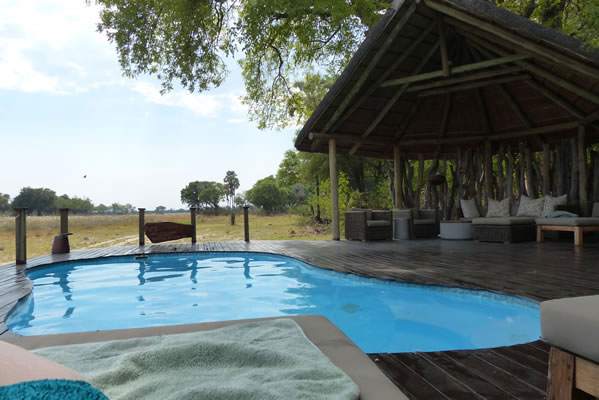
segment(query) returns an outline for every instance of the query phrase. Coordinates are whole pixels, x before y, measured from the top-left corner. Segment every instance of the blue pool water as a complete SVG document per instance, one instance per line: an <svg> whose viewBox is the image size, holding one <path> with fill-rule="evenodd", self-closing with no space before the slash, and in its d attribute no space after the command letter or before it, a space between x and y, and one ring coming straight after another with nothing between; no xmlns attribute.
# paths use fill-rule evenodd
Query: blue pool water
<svg viewBox="0 0 599 400"><path fill-rule="evenodd" d="M147 258L120 257L55 264L51 266L30 270L27 274L34 284L33 293L21 301L7 319L8 328L19 334L30 335L155 326L262 317L309 314L324 315L339 327L365 352L395 352L467 349L509 345L535 340L539 337L539 308L537 303L487 292L414 285L360 277L311 267L294 259L273 255L246 253L186 253L163 255L151 255Z"/></svg>

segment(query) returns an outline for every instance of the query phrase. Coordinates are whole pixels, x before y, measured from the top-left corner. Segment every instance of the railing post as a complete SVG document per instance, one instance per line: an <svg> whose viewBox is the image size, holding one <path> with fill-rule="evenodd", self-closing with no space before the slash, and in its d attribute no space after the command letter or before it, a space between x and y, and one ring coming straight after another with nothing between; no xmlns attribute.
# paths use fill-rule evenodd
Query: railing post
<svg viewBox="0 0 599 400"><path fill-rule="evenodd" d="M249 242L250 241L249 234L249 206L246 205L243 207L244 211L244 238L246 242Z"/></svg>
<svg viewBox="0 0 599 400"><path fill-rule="evenodd" d="M14 210L17 214L15 219L16 227L16 265L26 264L27 260L26 241L26 214L27 208L14 208Z"/></svg>
<svg viewBox="0 0 599 400"><path fill-rule="evenodd" d="M144 246L145 244L145 208L138 208L139 214L139 246Z"/></svg>
<svg viewBox="0 0 599 400"><path fill-rule="evenodd" d="M69 208L61 208L59 209L60 215L60 234L64 234L68 233L68 214Z"/></svg>
<svg viewBox="0 0 599 400"><path fill-rule="evenodd" d="M194 244L195 244L197 240L196 237L197 233L196 216L197 207L192 207L191 209L190 207L191 215L192 235L191 241L193 245Z"/></svg>

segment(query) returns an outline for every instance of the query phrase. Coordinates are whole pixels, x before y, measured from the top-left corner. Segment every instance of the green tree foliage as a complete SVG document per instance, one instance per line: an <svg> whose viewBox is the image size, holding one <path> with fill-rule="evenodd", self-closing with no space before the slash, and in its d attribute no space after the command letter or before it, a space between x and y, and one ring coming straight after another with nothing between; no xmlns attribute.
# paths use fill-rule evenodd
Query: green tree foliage
<svg viewBox="0 0 599 400"><path fill-rule="evenodd" d="M161 214L165 213L166 209L166 207L164 206L157 206L155 210L155 213Z"/></svg>
<svg viewBox="0 0 599 400"><path fill-rule="evenodd" d="M0 193L0 213L9 211L11 210L10 195Z"/></svg>
<svg viewBox="0 0 599 400"><path fill-rule="evenodd" d="M95 209L93 204L90 199L86 198L82 198L76 197L71 198L66 194L58 197L55 202L55 208L59 209L62 208L69 208L69 210L75 214L80 213L86 214L91 212Z"/></svg>
<svg viewBox="0 0 599 400"><path fill-rule="evenodd" d="M244 99L249 106L251 116L258 121L260 127L283 126L291 122L288 115L306 115L302 99L296 96L294 81L315 69L330 71L333 76L340 72L363 39L366 31L377 21L388 5L388 1L374 0L208 0L203 1L187 0L95 0L101 8L98 30L105 33L110 41L115 44L122 69L127 76L134 77L143 74L155 74L162 82L163 91L170 91L177 82L190 91L203 91L220 85L228 74L223 57L232 56L241 49L244 56L239 60L248 93Z"/></svg>
<svg viewBox="0 0 599 400"><path fill-rule="evenodd" d="M57 198L56 194L54 191L47 188L36 188L26 187L21 189L20 193L13 199L13 207L23 207L28 208L28 214L32 214L35 210L39 217L44 213L52 212L55 208L55 202Z"/></svg>
<svg viewBox="0 0 599 400"><path fill-rule="evenodd" d="M103 204L99 204L99 205L95 207L95 211L101 214L106 214L110 209L109 207Z"/></svg>
<svg viewBox="0 0 599 400"><path fill-rule="evenodd" d="M284 187L290 187L296 185L300 182L300 168L301 162L299 158L299 153L293 150L287 150L284 155L284 157L279 166L276 177L278 183Z"/></svg>
<svg viewBox="0 0 599 400"><path fill-rule="evenodd" d="M246 196L248 201L258 207L262 207L266 212L267 214L284 209L286 205L288 194L286 190L280 187L276 180L272 175L255 182L257 183L248 191Z"/></svg>
<svg viewBox="0 0 599 400"><path fill-rule="evenodd" d="M234 171L227 171L224 180L226 192L226 197L229 208L234 208L235 202L235 191L239 188L240 184L237 175Z"/></svg>
<svg viewBox="0 0 599 400"><path fill-rule="evenodd" d="M189 183L186 187L181 190L181 202L188 205L190 207L195 207L202 210L212 209L218 215L219 204L224 198L226 194L226 190L224 185L216 182L202 181L195 181Z"/></svg>
<svg viewBox="0 0 599 400"><path fill-rule="evenodd" d="M490 0L495 4L510 11L535 21L539 23L561 31L566 34L576 37L581 40L585 41L587 46L592 47L599 48L599 0Z"/></svg>

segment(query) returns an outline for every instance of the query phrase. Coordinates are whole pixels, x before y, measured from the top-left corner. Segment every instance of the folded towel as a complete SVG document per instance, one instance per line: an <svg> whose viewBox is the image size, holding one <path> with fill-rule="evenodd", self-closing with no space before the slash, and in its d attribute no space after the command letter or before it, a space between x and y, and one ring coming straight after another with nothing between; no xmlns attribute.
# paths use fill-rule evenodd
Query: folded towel
<svg viewBox="0 0 599 400"><path fill-rule="evenodd" d="M80 373L111 399L274 399L359 399L358 386L342 371L335 366L313 343L308 340L299 326L291 319L273 320L235 325L210 331L44 348L36 350L36 354L66 365Z"/></svg>
<svg viewBox="0 0 599 400"><path fill-rule="evenodd" d="M27 381L5 386L0 386L0 399L33 399L56 400L108 400L106 396L87 382L61 379L46 379L44 380Z"/></svg>

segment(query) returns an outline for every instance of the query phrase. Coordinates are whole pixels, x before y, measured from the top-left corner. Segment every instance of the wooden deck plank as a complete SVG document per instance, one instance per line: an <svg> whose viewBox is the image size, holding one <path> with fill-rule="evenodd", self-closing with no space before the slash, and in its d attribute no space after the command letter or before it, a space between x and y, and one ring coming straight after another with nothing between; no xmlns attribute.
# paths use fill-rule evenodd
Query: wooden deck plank
<svg viewBox="0 0 599 400"><path fill-rule="evenodd" d="M29 293L30 281L23 276L24 269L55 262L126 255L200 251L244 251L281 254L299 259L311 265L359 275L407 282L487 290L539 300L595 294L599 293L599 244L590 240L582 247L576 248L569 242L558 242L503 244L432 240L411 241L363 242L335 241L251 241L211 242L166 244L92 249L60 255L47 255L30 260L25 267L12 264L0 266L0 335L10 333L2 321L18 299ZM394 383L412 399L477 399L516 398L537 400L544 397L547 380L548 345L540 340L529 344L500 348L426 353L372 354L371 358L378 359L377 364Z"/></svg>

